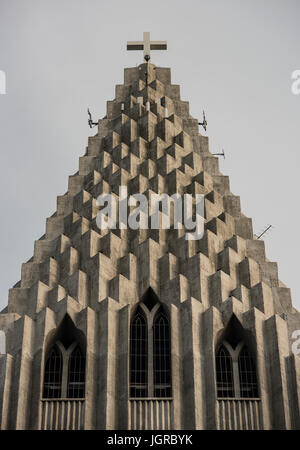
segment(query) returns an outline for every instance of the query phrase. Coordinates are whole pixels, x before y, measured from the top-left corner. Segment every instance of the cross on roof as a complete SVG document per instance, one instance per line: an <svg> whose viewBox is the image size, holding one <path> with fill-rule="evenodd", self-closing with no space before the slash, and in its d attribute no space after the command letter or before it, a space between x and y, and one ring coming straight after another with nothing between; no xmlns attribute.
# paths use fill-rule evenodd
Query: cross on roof
<svg viewBox="0 0 300 450"><path fill-rule="evenodd" d="M167 42L165 41L151 41L150 38L150 32L144 32L143 35L143 41L128 41L127 44L127 50L144 50L144 59L147 61L151 60L150 59L150 50L167 50Z"/></svg>

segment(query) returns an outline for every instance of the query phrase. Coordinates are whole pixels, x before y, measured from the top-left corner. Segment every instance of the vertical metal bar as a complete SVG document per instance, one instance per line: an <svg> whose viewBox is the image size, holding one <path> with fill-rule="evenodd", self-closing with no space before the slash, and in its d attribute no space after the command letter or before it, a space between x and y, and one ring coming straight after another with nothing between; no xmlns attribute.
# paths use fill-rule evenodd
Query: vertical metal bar
<svg viewBox="0 0 300 450"><path fill-rule="evenodd" d="M136 430L137 428L137 408L136 401L134 401L133 417L134 428L132 429Z"/></svg>
<svg viewBox="0 0 300 450"><path fill-rule="evenodd" d="M55 412L55 424L54 429L57 430L58 428L58 422L60 411L60 402L58 401L54 402L56 403Z"/></svg>
<svg viewBox="0 0 300 450"><path fill-rule="evenodd" d="M131 409L132 403L129 399L128 404L128 430L131 430L132 429L131 418Z"/></svg>
<svg viewBox="0 0 300 450"><path fill-rule="evenodd" d="M66 405L67 412L66 415L67 415L66 420L66 430L69 430L70 428L70 402L68 401L67 400Z"/></svg>

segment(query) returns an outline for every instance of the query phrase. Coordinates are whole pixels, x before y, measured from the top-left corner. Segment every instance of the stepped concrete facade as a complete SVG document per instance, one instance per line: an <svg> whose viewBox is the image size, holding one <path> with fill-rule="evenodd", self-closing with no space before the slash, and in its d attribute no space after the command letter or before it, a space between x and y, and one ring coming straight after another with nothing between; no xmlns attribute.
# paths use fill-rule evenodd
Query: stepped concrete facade
<svg viewBox="0 0 300 450"><path fill-rule="evenodd" d="M79 159L79 171L70 177L67 193L57 197L57 210L46 222L45 234L35 242L33 258L22 265L21 279L9 292L8 306L0 313L0 330L5 333L6 349L0 357L0 429L300 429L300 359L292 351L292 332L300 328L300 313L292 306L290 291L278 278L277 264L266 259L264 241L254 238L251 219L241 213L240 198L230 192L229 179L219 171L218 159L210 153L208 138L199 133L198 120L190 115L188 102L181 100L179 86L171 84L170 70L146 62L137 67L125 69L124 85L116 85L116 99L107 102L107 115L99 121L97 134L89 139L85 155ZM204 195L205 219L203 238L196 240L186 240L185 228L133 229L118 227L101 231L97 225L98 195L109 194L118 199L120 186L127 187L129 194L143 193L148 198L154 193Z"/></svg>

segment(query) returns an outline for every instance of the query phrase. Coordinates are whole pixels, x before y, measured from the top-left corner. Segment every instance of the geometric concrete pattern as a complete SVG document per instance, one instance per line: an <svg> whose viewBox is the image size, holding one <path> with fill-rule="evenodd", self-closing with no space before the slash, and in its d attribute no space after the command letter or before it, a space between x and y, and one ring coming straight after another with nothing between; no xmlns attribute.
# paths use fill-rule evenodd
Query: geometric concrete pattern
<svg viewBox="0 0 300 450"><path fill-rule="evenodd" d="M0 356L0 427L5 429L300 429L300 358L291 352L291 333L300 327L300 314L292 306L290 292L278 278L277 264L266 259L264 242L253 237L252 220L241 213L240 198L230 193L229 178L220 173L217 158L210 153L207 137L200 135L198 121L189 114L189 103L181 100L179 86L172 85L170 71L147 62L137 67L125 69L124 85L116 85L116 99L107 102L107 116L99 121L97 134L89 139L85 155L79 159L79 171L70 177L67 194L57 197L57 210L46 222L45 234L35 242L33 258L22 265L21 279L9 292L8 306L0 313L0 329L6 334L6 353ZM143 193L149 198L152 193L205 194L205 232L201 240L186 240L184 229L124 229L100 230L95 220L99 209L96 200L101 193L111 193L118 199L119 186L127 186L128 194ZM146 398L130 398L130 324L139 302L147 296L158 300L168 316L172 394L166 398L153 395ZM68 338L78 344L85 357L85 389L82 399L68 394L70 362L63 359L58 398L44 398L45 368L53 345L58 340L65 358L70 358ZM219 396L217 374L216 354L223 342L235 352L235 340L248 346L256 372L258 392L254 398L242 395L242 371L237 362L222 368L232 372L233 383L239 383L238 395ZM147 371L153 370L152 363L148 362Z"/></svg>

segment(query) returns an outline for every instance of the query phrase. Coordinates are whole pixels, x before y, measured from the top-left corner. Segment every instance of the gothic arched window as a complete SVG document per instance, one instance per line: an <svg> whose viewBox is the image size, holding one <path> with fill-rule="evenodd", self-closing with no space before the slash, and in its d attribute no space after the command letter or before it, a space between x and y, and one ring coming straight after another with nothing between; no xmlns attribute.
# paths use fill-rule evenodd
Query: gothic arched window
<svg viewBox="0 0 300 450"><path fill-rule="evenodd" d="M154 397L171 397L171 366L170 343L170 337L169 322L166 316L160 310L154 318L153 331L153 360L154 382Z"/></svg>
<svg viewBox="0 0 300 450"><path fill-rule="evenodd" d="M85 338L82 332L76 328L70 317L66 315L62 322L55 332L51 335L50 346L46 359L44 375L43 394L43 398L47 399L64 398L84 398L85 394L85 367L86 363L85 358Z"/></svg>
<svg viewBox="0 0 300 450"><path fill-rule="evenodd" d="M171 371L171 349L169 320L153 291L149 290L138 307L131 321L130 334L130 397L135 398L148 397L169 398L172 394Z"/></svg>
<svg viewBox="0 0 300 450"><path fill-rule="evenodd" d="M224 340L216 353L216 373L217 395L218 398L258 398L259 396L255 363L247 347L242 340L232 346L228 341Z"/></svg>
<svg viewBox="0 0 300 450"><path fill-rule="evenodd" d="M61 352L57 346L55 345L50 352L46 362L45 368L44 381L44 385L43 398L61 398L62 374L62 357Z"/></svg>
<svg viewBox="0 0 300 450"><path fill-rule="evenodd" d="M224 345L221 345L216 355L216 370L217 392L217 396L222 398L227 397L234 397L233 377L233 373L232 358L229 352Z"/></svg>
<svg viewBox="0 0 300 450"><path fill-rule="evenodd" d="M148 392L148 360L147 356L148 352L147 337L147 322L145 316L139 307L131 323L130 344L130 397L147 397Z"/></svg>
<svg viewBox="0 0 300 450"><path fill-rule="evenodd" d="M70 355L69 360L68 381L67 398L84 398L85 394L85 359L79 346L77 346Z"/></svg>

